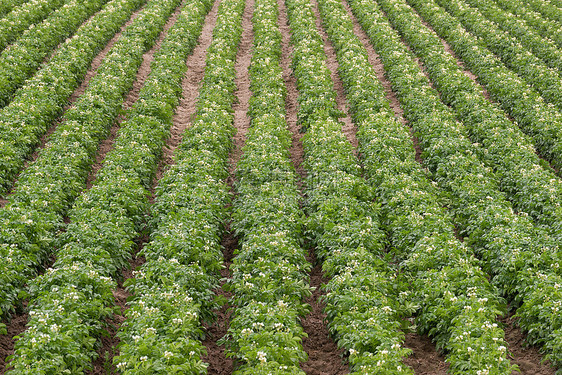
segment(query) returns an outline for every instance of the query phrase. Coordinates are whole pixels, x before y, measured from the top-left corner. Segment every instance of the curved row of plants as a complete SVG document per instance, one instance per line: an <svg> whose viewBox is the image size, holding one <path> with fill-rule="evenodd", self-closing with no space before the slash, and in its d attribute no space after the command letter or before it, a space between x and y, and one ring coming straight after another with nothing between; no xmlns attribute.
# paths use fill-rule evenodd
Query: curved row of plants
<svg viewBox="0 0 562 375"><path fill-rule="evenodd" d="M63 218L75 199L86 186L86 180L94 161L98 146L107 135L117 116L121 111L125 95L132 87L144 54L155 42L177 0L152 0L125 31L107 55L96 76L92 78L86 91L66 113L64 122L59 125L35 162L20 175L13 194L8 197L8 203L0 212L0 219L4 223L0 229L0 252L5 262L0 263L0 310L5 314L14 309L20 298L24 284L34 276L53 250L56 232L63 227Z"/></svg>
<svg viewBox="0 0 562 375"><path fill-rule="evenodd" d="M495 24L487 19L479 10L470 6L466 1L458 0L445 1L437 0L436 2L462 23L465 29L478 38L479 42L491 51L510 69L541 94L545 101L554 104L560 111L562 107L562 80L561 71L550 67L539 58L527 50L519 41L520 37L514 37L502 30ZM540 56L544 58L544 54Z"/></svg>
<svg viewBox="0 0 562 375"><path fill-rule="evenodd" d="M103 6L109 0L70 0L55 11L41 23L29 29L13 44L0 54L0 108L6 106L13 98L15 91L24 84L27 79L37 70L45 59L57 45L75 32L80 26L84 22Z"/></svg>
<svg viewBox="0 0 562 375"><path fill-rule="evenodd" d="M164 40L151 65L152 70L139 94L139 99L131 109L119 132L114 149L108 153L92 187L77 200L69 214L70 223L65 233L61 234L57 259L53 266L31 283L30 321L27 329L16 344L14 359L11 364L14 368L13 374L49 372L55 369L68 369L74 374L91 368L91 360L97 356L95 349L104 328L103 322L115 311L115 302L112 291L117 286L113 280L128 263L134 246L134 240L143 228L149 205L150 188L166 141L170 134L173 114L182 92L181 82L186 69L185 60L197 43L210 2L193 1L184 7ZM189 300L177 290L173 295L162 294L160 299L171 304L181 304L191 311ZM179 2L159 0L162 21L166 19ZM174 368L174 361L167 361L164 352L171 350L160 342L156 345L148 345L154 350L161 350L159 361ZM158 321L158 308L142 312L143 319ZM186 316L186 323L174 326L176 331L191 324ZM177 371L186 369L179 365ZM131 361L131 369L136 362Z"/></svg>
<svg viewBox="0 0 562 375"><path fill-rule="evenodd" d="M53 122L63 111L68 99L84 78L91 63L98 53L115 34L124 22L129 19L133 11L143 4L146 0L112 0L76 32L74 36L60 46L57 51L45 65L17 91L13 100L5 107L0 110L0 147L2 151L0 158L0 195L4 195L11 187L17 174L24 168L26 160L36 147Z"/></svg>
<svg viewBox="0 0 562 375"><path fill-rule="evenodd" d="M532 27L543 37L552 40L558 47L562 47L562 25L545 17L541 14L533 10L524 2L520 0L495 0L495 3L504 10L510 12L526 22L526 24Z"/></svg>
<svg viewBox="0 0 562 375"><path fill-rule="evenodd" d="M412 370L403 363L403 358L412 351L403 347L404 333L400 330L403 316L407 314L407 306L399 295L405 288L395 269L384 257L385 235L380 226L377 205L373 203L374 193L361 175L361 169L351 144L342 133L342 123L337 120L344 115L336 108L336 95L323 48L323 41L318 32L312 7L308 0L288 0L287 5L294 49L293 68L297 81L299 107L298 120L306 133L302 139L305 155L304 167L307 172L306 187L307 234L315 248L316 255L323 263L323 273L330 280L325 287L326 293L323 299L328 320L329 329L340 347L348 352L353 374L413 374Z"/></svg>
<svg viewBox="0 0 562 375"><path fill-rule="evenodd" d="M0 19L0 52L20 36L26 30L32 25L40 22L52 12L65 4L69 0L33 0L16 7L5 13L5 17ZM7 5L3 1L0 7L0 15Z"/></svg>
<svg viewBox="0 0 562 375"><path fill-rule="evenodd" d="M206 351L200 340L205 336L201 323L211 321L218 301L214 292L220 285L220 270L224 267L221 245L224 223L228 217L227 205L231 200L225 180L228 176L228 159L235 130L232 105L235 99L236 56L242 33L241 21L245 6L244 0L223 0L219 8L211 46L207 50L205 73L199 93L196 116L192 124L184 133L182 142L178 148L174 165L165 173L156 190L156 201L152 210L154 231L150 242L139 253L147 259L133 278L126 282L127 287L134 295L126 314L127 319L119 334L121 340L120 355L113 360L123 374L183 373L198 374L206 373L206 365L200 360Z"/></svg>
<svg viewBox="0 0 562 375"><path fill-rule="evenodd" d="M303 247L303 222L304 214L299 206L300 198L296 182L296 171L290 159L291 135L285 119L285 84L280 64L281 54L281 35L278 25L277 0L256 0L253 15L254 45L250 69L250 88L253 93L248 111L251 123L236 171L237 179L235 188L238 194L234 204L232 227L240 240L240 245L231 267L232 276L224 287L234 293L229 302L234 309L227 335L222 339L228 346L228 356L236 358L238 366L234 374L304 374L298 363L306 361L307 355L302 346L302 339L307 336L298 320L310 310L302 300L312 294L306 279L311 267Z"/></svg>
<svg viewBox="0 0 562 375"><path fill-rule="evenodd" d="M560 365L562 342L562 320L557 307L562 301L562 279L558 274L557 263L552 263L552 257L557 248L551 239L535 228L526 214L516 214L501 191L490 169L485 168L474 153L470 151L470 141L464 136L462 127L455 119L450 109L440 102L438 92L431 88L429 81L377 5L367 0L353 0L350 4L382 60L388 77L397 93L406 117L412 125L422 145L425 162L432 172L432 176L448 193L456 224L465 236L465 243L475 248L486 271L493 275L492 282L511 300L523 329L528 332L528 339L531 343L543 345L549 359L556 365Z"/></svg>
<svg viewBox="0 0 562 375"><path fill-rule="evenodd" d="M486 88L492 99L497 100L505 112L511 116L522 130L533 138L536 147L544 157L548 159L559 170L562 166L562 116L553 105L545 103L542 97L529 85L524 82L513 72L504 66L500 60L482 45L480 41L465 30L457 19L450 15L434 1L421 2L413 0L409 2L416 10L431 26L440 37L447 41L456 54L478 78L479 82Z"/></svg>
<svg viewBox="0 0 562 375"><path fill-rule="evenodd" d="M560 204L562 197L562 182L550 168L543 168L545 163L537 155L530 138L521 132L519 128L506 117L502 110L485 98L480 88L459 67L455 58L446 52L439 37L429 30L413 9L408 6L404 0L380 0L381 7L393 25L423 63L426 71L434 86L440 93L440 97L443 102L450 105L458 119L463 122L466 129L462 129L463 136L470 138L479 145L467 144L469 152L477 155L488 167L492 168L501 188L516 209L530 214L538 223L545 226L557 239L562 233L562 208ZM419 5L420 1L412 0Z"/></svg>
<svg viewBox="0 0 562 375"><path fill-rule="evenodd" d="M470 0L465 1L471 6L477 8L481 14L494 24L494 33L500 33L498 27L505 32L511 35L512 44L517 45L519 51L520 49L518 43L528 51L531 52L538 58L545 62L547 66L557 69L558 73L562 72L562 52L553 41L548 38L544 38L531 27L527 25L525 21L501 8L492 0L484 0L480 1Z"/></svg>
<svg viewBox="0 0 562 375"><path fill-rule="evenodd" d="M18 8L20 6L30 0L3 0L0 4L0 16L1 18L5 18L7 14Z"/></svg>
<svg viewBox="0 0 562 375"><path fill-rule="evenodd" d="M509 363L504 331L496 324L497 316L505 311L505 302L499 295L499 291L489 283L471 249L455 238L455 229L449 213L445 209L439 192L415 158L415 151L408 129L396 119L373 67L369 63L366 50L353 32L353 23L340 0L319 0L325 28L335 48L339 64L339 71L346 90L351 113L357 127L365 173L375 191L394 253L411 285L412 293L411 302L418 306L416 322L420 331L433 337L438 348L445 349L452 374L510 374L514 368Z"/></svg>

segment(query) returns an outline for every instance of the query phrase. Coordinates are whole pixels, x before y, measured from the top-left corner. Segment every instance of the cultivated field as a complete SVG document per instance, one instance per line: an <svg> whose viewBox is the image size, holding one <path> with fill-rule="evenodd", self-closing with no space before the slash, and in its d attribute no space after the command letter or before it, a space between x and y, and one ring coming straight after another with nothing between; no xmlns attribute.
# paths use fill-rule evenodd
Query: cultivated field
<svg viewBox="0 0 562 375"><path fill-rule="evenodd" d="M0 0L0 374L136 374L293 375L392 374L551 375L562 373L562 0Z"/></svg>

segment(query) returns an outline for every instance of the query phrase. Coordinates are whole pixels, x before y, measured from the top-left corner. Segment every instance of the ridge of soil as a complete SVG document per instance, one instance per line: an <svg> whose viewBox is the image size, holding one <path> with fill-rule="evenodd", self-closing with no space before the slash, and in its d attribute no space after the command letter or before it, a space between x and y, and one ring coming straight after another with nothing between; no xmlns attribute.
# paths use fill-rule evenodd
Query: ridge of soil
<svg viewBox="0 0 562 375"><path fill-rule="evenodd" d="M242 18L242 26L243 30L238 48L235 64L236 75L235 80L236 88L235 95L237 99L233 106L234 114L234 120L233 124L236 129L236 133L233 138L233 145L229 157L229 175L226 181L235 198L237 194L234 186L236 179L236 166L242 156L247 132L251 125L251 121L247 114L252 93L250 87L249 67L251 63L254 35L252 21L252 17L254 10L254 0L247 0ZM209 364L207 371L208 375L231 375L237 365L233 359L226 357L225 347L217 345L217 341L227 334L233 312L232 307L228 302L232 296L232 292L226 292L222 287L232 275L230 269L234 255L234 251L238 248L238 239L230 228L230 223L226 223L222 242L224 262L224 268L221 272L221 288L216 291L217 295L224 297L227 301L216 313L216 320L211 324L205 326L208 335L203 342L207 350L207 355L202 359Z"/></svg>
<svg viewBox="0 0 562 375"><path fill-rule="evenodd" d="M404 347L411 349L413 353L404 359L404 363L412 368L416 375L444 375L448 374L449 364L445 362L445 358L443 354L437 351L436 347L430 338L426 335L420 335L416 333L407 333L405 337Z"/></svg>
<svg viewBox="0 0 562 375"><path fill-rule="evenodd" d="M182 141L184 131L189 127L194 116L195 116L198 99L199 87L204 75L206 61L207 51L212 41L212 35L216 22L220 0L215 0L212 8L206 16L203 26L201 34L193 51L186 59L187 70L182 80L182 96L174 114L172 127L170 131L170 135L163 149L163 154L157 169L155 180L159 181L165 172L167 167L175 163L173 157L175 151ZM154 197L154 188L152 194ZM151 198L151 203L153 202L153 198Z"/></svg>
<svg viewBox="0 0 562 375"><path fill-rule="evenodd" d="M344 350L338 348L330 333L326 322L327 318L323 310L325 306L320 299L325 293L321 286L329 281L323 277L321 262L316 259L313 247L308 252L307 259L313 266L309 276L309 284L313 289L313 294L304 301L311 306L311 312L305 316L301 318L300 322L305 332L308 336L303 339L303 349L308 355L308 361L301 363L301 369L308 375L340 375L349 373L349 366L344 358ZM288 25L287 10L283 0L278 0L279 14L279 27L282 37L282 51L281 64L287 91L285 105L287 125L292 134L292 144L290 150L290 156L298 176L297 183L302 195L304 196L304 181L306 177L306 171L302 166L304 159L304 151L301 139L304 135L297 123L298 105L298 93L296 79L291 70L292 58L292 50L290 42L290 29ZM345 124L342 130L351 133L354 128L348 115ZM345 101L339 100L338 105L339 110L345 110ZM344 89L340 79L339 85ZM332 70L332 78L339 78L334 76ZM351 144L354 140L350 139Z"/></svg>

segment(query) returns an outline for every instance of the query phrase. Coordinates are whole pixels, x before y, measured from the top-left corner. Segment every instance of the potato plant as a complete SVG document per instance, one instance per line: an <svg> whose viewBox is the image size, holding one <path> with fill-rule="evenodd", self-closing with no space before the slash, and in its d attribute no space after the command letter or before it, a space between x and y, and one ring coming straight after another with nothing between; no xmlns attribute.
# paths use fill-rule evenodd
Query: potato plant
<svg viewBox="0 0 562 375"><path fill-rule="evenodd" d="M84 78L92 61L105 45L115 34L136 8L145 2L144 0L112 0L86 23L69 39L62 43L47 63L15 93L13 100L5 107L0 110L0 146L3 151L0 157L0 194L5 195L13 185L15 177L24 167L26 161L38 145L42 137L52 125L54 120L61 114L70 96Z"/></svg>
<svg viewBox="0 0 562 375"><path fill-rule="evenodd" d="M0 55L0 108L8 104L12 99L15 91L24 84L27 79L38 69L45 59L57 45L73 34L80 26L84 22L104 5L109 0L89 0L85 1L69 0L42 22L29 28L10 48L4 49ZM3 44L0 40L0 48Z"/></svg>
<svg viewBox="0 0 562 375"><path fill-rule="evenodd" d="M461 129L464 136L477 143L472 145L467 143L468 152L476 154L490 168L494 170L501 189L517 210L529 213L538 224L545 225L554 237L559 238L561 233L562 209L559 202L562 197L562 182L536 153L531 139L520 131L516 125L512 123L498 107L486 99L477 85L464 73L450 54L446 52L439 38L428 30L414 11L403 1L382 0L381 5L395 28L411 47L413 52L420 58L426 68L426 72L435 87L440 93L441 100L452 107L457 119L461 120L466 130Z"/></svg>
<svg viewBox="0 0 562 375"><path fill-rule="evenodd" d="M405 111L406 116L414 128L424 150L423 155L433 177L445 191L450 192L449 200L455 216L455 222L465 239L465 243L473 247L481 259L484 270L493 275L492 281L511 302L521 320L521 327L529 332L529 342L536 344L545 344L549 353L546 357L559 366L560 318L554 309L558 296L547 291L546 286L551 285L558 286L562 284L557 260L553 260L558 250L558 244L539 227L534 227L526 214L516 214L505 197L499 190L493 174L481 164L474 153L465 151L470 143L463 134L450 109L440 102L437 92L430 87L428 80L376 4L363 0L353 0L350 4L382 60L387 74ZM534 324L542 324L540 329Z"/></svg>
<svg viewBox="0 0 562 375"><path fill-rule="evenodd" d="M296 182L296 172L290 159L291 135L285 119L285 86L280 62L281 54L281 35L278 25L277 0L256 0L253 15L254 45L249 73L252 94L248 112L251 119L251 126L247 134L242 156L236 167L236 187L237 197L233 205L233 220L231 226L240 239L240 245L231 267L232 276L224 287L234 293L230 301L234 312L227 335L221 340L227 344L228 356L234 357L239 364L233 374L305 374L298 366L308 358L302 346L302 339L307 336L298 320L309 311L302 299L312 294L306 278L311 267L303 247L303 213L300 207L300 198Z"/></svg>
<svg viewBox="0 0 562 375"><path fill-rule="evenodd" d="M161 3L156 0L147 7L123 33L120 39L112 48L85 92L65 114L65 121L59 125L38 157L19 177L14 193L9 196L7 205L0 211L0 216L7 224L0 229L0 237L3 242L0 248L7 261L0 264L4 276L0 290L0 310L7 314L20 300L24 284L35 276L58 242L54 238L57 231L63 227L63 219L74 200L84 188L100 142L105 138L121 109L125 94L133 84L144 53L154 43L166 20L171 12L170 3Z"/></svg>
<svg viewBox="0 0 562 375"><path fill-rule="evenodd" d="M13 42L25 32L28 28L33 27L47 17L54 11L64 5L69 0L37 0L25 2L21 0L13 0L11 1L3 1L0 5L0 51L4 50L7 46Z"/></svg>
<svg viewBox="0 0 562 375"><path fill-rule="evenodd" d="M562 127L562 115L552 103L546 103L537 90L508 68L474 36L465 30L459 20L449 14L433 0L425 2L412 0L408 1L432 27L439 36L446 40L456 54L477 77L479 82L486 88L492 99L497 101L505 112L510 115L521 129L532 138L538 151L558 169L562 166L562 145L561 141Z"/></svg>
<svg viewBox="0 0 562 375"><path fill-rule="evenodd" d="M196 116L192 124L185 132L175 156L175 162L157 184L155 205L152 209L152 225L154 229L150 241L141 252L147 261L126 284L134 296L126 313L127 320L118 334L122 341L119 355L114 358L114 363L122 374L165 374L174 373L205 374L207 365L200 358L207 352L201 342L206 334L202 327L203 322L210 323L220 300L216 298L215 290L220 287L220 270L224 267L221 245L224 223L229 213L226 207L231 198L225 180L228 175L228 158L234 132L232 107L234 98L235 60L242 31L241 22L245 1L237 0L226 0L221 2L211 44L207 54L205 73L200 91Z"/></svg>

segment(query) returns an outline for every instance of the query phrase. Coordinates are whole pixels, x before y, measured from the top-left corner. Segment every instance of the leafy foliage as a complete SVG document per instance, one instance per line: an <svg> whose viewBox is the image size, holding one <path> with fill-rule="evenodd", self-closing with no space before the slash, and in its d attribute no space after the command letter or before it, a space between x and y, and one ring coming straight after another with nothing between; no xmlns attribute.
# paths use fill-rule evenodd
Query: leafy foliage
<svg viewBox="0 0 562 375"><path fill-rule="evenodd" d="M151 73L139 95L140 99L131 109L128 121L123 123L114 148L107 156L92 188L79 198L68 215L71 221L66 230L58 239L57 262L45 273L30 284L31 303L30 322L26 331L16 345L16 352L11 363L13 374L58 371L81 373L91 366L90 362L96 355L97 338L103 333L103 320L114 313L114 298L112 292L116 285L112 278L126 265L136 237L141 229L148 209L149 187L171 125L172 111L151 113L154 107L145 105L156 99L161 106L177 104L179 92L175 90L169 95L155 94L162 88L177 86L183 76L185 58L194 46L209 4L196 3L187 7L156 55ZM124 33L98 74L108 80L110 72L119 71L129 74L121 81L132 83L143 53L153 43L179 1L151 1ZM111 98L112 90L125 90L127 86L113 86L101 81L91 83L82 106L90 98ZM93 109L89 122L99 122L98 139L105 134L103 126L109 127L115 116L102 117ZM92 157L96 150L97 142L86 144L83 157ZM108 101L115 109L121 106L124 91L118 91L114 102ZM148 316L166 325L158 312L154 308ZM159 301L163 304L170 296L162 295L159 300L147 300L149 308ZM185 368L175 360L165 362L179 371ZM65 155L64 150L53 145L59 155ZM188 319L180 328L194 326ZM66 128L66 135L72 139L70 145L76 144ZM59 305L70 298L71 305ZM191 311L183 302L174 302ZM77 155L77 146L69 156ZM202 367L198 358L193 362ZM57 327L53 334L53 323Z"/></svg>
<svg viewBox="0 0 562 375"><path fill-rule="evenodd" d="M424 150L423 155L438 184L450 193L449 200L455 215L455 221L465 238L465 243L475 248L485 270L493 275L492 281L511 301L515 308L523 302L517 313L526 318L520 321L523 329L530 327L528 323L550 319L554 322L559 322L559 317L551 312L543 290L545 284L561 285L557 263L558 244L540 227L534 227L527 215L515 213L503 194L499 192L499 187L491 170L483 166L470 145L460 124L456 122L450 109L440 102L437 92L430 87L429 82L413 58L377 7L368 1L358 0L352 2L352 6L383 62L388 76L394 87L405 111L405 115L413 126ZM556 324L544 326L531 341L535 343L558 342ZM403 14L403 10L398 1L379 1L391 15L391 8ZM471 279L479 275L467 272L461 279ZM560 357L556 351L546 356L553 359ZM534 298L533 294L542 295L544 302L538 304L539 298ZM474 359L486 358L490 353L486 352ZM466 341L466 335L462 334L463 338L458 343ZM436 279L432 284L437 285L442 284ZM531 307L531 300L537 304ZM477 299L491 297L485 295ZM492 325L491 334L496 329Z"/></svg>

